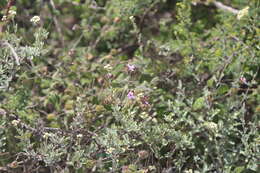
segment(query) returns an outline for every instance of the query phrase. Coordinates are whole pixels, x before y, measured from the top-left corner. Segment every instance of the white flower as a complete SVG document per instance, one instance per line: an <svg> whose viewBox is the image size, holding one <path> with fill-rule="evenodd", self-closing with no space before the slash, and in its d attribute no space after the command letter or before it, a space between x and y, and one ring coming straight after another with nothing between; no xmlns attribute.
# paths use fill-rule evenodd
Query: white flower
<svg viewBox="0 0 260 173"><path fill-rule="evenodd" d="M144 96L144 92L143 94L142 92L137 95L139 98L140 98Z"/></svg>
<svg viewBox="0 0 260 173"><path fill-rule="evenodd" d="M112 70L112 66L109 64L108 64L104 66L104 70L105 69L109 71Z"/></svg>
<svg viewBox="0 0 260 173"><path fill-rule="evenodd" d="M107 149L107 153L110 154L112 154L115 149L115 148L110 147L110 148Z"/></svg>
<svg viewBox="0 0 260 173"><path fill-rule="evenodd" d="M40 17L39 16L35 16L31 18L30 21L31 22L34 24L38 24L40 20Z"/></svg>
<svg viewBox="0 0 260 173"><path fill-rule="evenodd" d="M16 11L12 10L10 10L9 13L11 17L14 17L16 15Z"/></svg>
<svg viewBox="0 0 260 173"><path fill-rule="evenodd" d="M53 134L49 133L45 132L47 133L44 133L43 138L47 139L48 138L53 136Z"/></svg>
<svg viewBox="0 0 260 173"><path fill-rule="evenodd" d="M248 6L238 12L237 17L238 21L239 20L245 16L247 16L249 11L249 7Z"/></svg>
<svg viewBox="0 0 260 173"><path fill-rule="evenodd" d="M77 137L78 138L82 138L84 136L82 134L78 134Z"/></svg>
<svg viewBox="0 0 260 173"><path fill-rule="evenodd" d="M18 120L14 120L10 123L14 126L17 126L18 125L20 121Z"/></svg>
<svg viewBox="0 0 260 173"><path fill-rule="evenodd" d="M212 122L205 122L204 125L205 127L215 132L218 131L218 125L216 123Z"/></svg>
<svg viewBox="0 0 260 173"><path fill-rule="evenodd" d="M134 20L134 16L130 16L129 18L132 22Z"/></svg>
<svg viewBox="0 0 260 173"><path fill-rule="evenodd" d="M5 15L4 15L1 20L4 21L8 20L7 19L7 16Z"/></svg>

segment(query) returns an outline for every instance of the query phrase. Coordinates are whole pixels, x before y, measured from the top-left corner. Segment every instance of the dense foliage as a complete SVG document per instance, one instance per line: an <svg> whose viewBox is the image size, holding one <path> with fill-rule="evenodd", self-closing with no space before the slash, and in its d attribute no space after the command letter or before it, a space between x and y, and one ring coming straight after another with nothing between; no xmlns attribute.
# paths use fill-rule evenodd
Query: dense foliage
<svg viewBox="0 0 260 173"><path fill-rule="evenodd" d="M245 1L241 0L113 0L24 0L17 1L9 0L1 0L0 49L0 172L79 172L111 172L134 173L162 172L167 173L255 173L259 171L260 148L259 122L260 106L260 49L259 45L260 27L260 0Z"/></svg>

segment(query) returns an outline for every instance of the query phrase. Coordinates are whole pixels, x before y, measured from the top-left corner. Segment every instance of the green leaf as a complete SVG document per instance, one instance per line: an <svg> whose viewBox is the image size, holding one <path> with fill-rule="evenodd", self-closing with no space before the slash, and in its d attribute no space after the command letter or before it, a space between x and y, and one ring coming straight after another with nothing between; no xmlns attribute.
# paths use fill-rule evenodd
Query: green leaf
<svg viewBox="0 0 260 173"><path fill-rule="evenodd" d="M222 95L228 92L229 91L229 87L226 85L222 85L217 89L217 93L221 95Z"/></svg>
<svg viewBox="0 0 260 173"><path fill-rule="evenodd" d="M198 110L203 108L205 104L205 98L203 97L198 98L195 102L194 101L193 108L194 110Z"/></svg>
<svg viewBox="0 0 260 173"><path fill-rule="evenodd" d="M244 170L244 166L239 166L241 167L238 167L234 169L234 173L240 173Z"/></svg>

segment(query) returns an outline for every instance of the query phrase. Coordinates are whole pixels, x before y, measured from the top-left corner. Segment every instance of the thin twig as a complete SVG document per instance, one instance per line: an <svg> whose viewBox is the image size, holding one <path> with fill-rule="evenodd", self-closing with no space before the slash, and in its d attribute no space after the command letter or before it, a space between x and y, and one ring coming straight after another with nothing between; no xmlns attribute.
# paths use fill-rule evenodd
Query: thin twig
<svg viewBox="0 0 260 173"><path fill-rule="evenodd" d="M20 59L16 52L15 51L12 45L10 44L6 41L5 40L2 44L5 46L9 47L12 53L17 65L20 65Z"/></svg>
<svg viewBox="0 0 260 173"><path fill-rule="evenodd" d="M52 14L53 16L54 23L59 34L61 39L62 46L64 46L64 40L62 35L62 31L59 23L55 14ZM53 10L53 11L57 10L53 1L54 0L51 0L49 1L51 6Z"/></svg>

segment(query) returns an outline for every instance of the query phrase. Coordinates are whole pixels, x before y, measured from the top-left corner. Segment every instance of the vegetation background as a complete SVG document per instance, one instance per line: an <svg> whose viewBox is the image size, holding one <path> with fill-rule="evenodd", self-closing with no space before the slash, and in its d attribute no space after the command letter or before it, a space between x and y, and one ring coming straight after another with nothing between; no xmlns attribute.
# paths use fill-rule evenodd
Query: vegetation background
<svg viewBox="0 0 260 173"><path fill-rule="evenodd" d="M0 0L0 7L0 128L0 172L51 173L89 172L160 173L259 173L260 147L259 125L260 103L260 45L259 0L104 0Z"/></svg>

